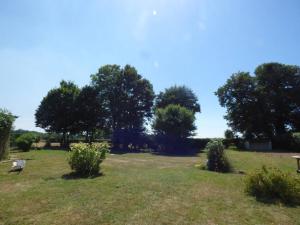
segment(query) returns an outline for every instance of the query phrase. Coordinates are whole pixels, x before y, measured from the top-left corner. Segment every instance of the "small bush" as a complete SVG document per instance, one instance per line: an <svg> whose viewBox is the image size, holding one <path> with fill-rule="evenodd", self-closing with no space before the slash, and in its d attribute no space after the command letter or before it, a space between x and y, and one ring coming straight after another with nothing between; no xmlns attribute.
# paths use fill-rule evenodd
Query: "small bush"
<svg viewBox="0 0 300 225"><path fill-rule="evenodd" d="M226 156L224 152L224 145L223 145L221 140L212 140L207 144L206 149L208 150L207 155L208 160L207 163L207 169L212 171L221 172L230 172L231 170L231 166L229 161Z"/></svg>
<svg viewBox="0 0 300 225"><path fill-rule="evenodd" d="M108 142L103 142L99 143L91 143L93 144L81 143L71 144L70 149L71 147L71 155L69 159L69 166L70 164L72 170L74 170L76 174L80 175L89 176L96 175L98 174L100 169L100 165L105 158L106 154L109 150L110 146L109 146Z"/></svg>
<svg viewBox="0 0 300 225"><path fill-rule="evenodd" d="M263 165L262 169L255 172L247 176L245 183L246 183L245 190L247 194L254 196L258 199L264 201L274 201L278 200L286 204L300 204L300 179L288 173L283 172L278 169L274 168L267 168Z"/></svg>
<svg viewBox="0 0 300 225"><path fill-rule="evenodd" d="M24 151L28 151L30 150L33 143L35 139L35 136L31 133L25 133L21 135L16 139L16 144L18 148Z"/></svg>

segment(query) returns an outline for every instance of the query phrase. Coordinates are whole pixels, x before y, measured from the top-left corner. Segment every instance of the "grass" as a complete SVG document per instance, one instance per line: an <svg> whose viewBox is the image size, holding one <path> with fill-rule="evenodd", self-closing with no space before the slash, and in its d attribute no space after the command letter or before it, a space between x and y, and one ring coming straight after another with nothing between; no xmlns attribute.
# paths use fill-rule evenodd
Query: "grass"
<svg viewBox="0 0 300 225"><path fill-rule="evenodd" d="M278 204L266 204L258 202L252 197L245 195L243 183L244 176L236 173L222 174L201 170L194 166L201 161L205 161L205 154L193 157L180 157L153 155L145 153L114 155L109 155L102 165L103 175L92 179L73 179L67 175L71 172L66 160L69 153L64 151L50 150L37 150L26 153L12 153L13 157L27 159L26 169L19 174L13 173L8 173L11 163L0 163L0 224L135 224L139 225L148 224L283 224L300 224L300 207L289 207ZM276 166L283 170L295 173L296 163L290 156L293 154L241 152L228 150L227 154L236 169L248 172L260 167L264 164Z"/></svg>

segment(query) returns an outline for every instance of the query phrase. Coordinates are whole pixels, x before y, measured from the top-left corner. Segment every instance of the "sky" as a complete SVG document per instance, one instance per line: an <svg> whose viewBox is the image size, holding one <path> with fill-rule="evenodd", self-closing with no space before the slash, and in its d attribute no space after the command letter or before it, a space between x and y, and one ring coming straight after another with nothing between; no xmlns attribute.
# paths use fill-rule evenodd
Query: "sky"
<svg viewBox="0 0 300 225"><path fill-rule="evenodd" d="M20 117L15 122L15 129L42 130L35 127L34 113L42 99L50 89L57 87L62 79L73 81L81 87L90 83L90 75L97 72L98 68L106 64L133 65L142 76L151 81L156 94L173 85L185 85L191 88L198 97L202 111L197 117L197 137L223 137L227 125L223 117L227 111L219 105L215 92L234 72L243 71L252 73L258 65L267 62L279 62L287 64L300 65L300 1L295 0L142 0L24 0L0 0L0 108L5 108Z"/></svg>

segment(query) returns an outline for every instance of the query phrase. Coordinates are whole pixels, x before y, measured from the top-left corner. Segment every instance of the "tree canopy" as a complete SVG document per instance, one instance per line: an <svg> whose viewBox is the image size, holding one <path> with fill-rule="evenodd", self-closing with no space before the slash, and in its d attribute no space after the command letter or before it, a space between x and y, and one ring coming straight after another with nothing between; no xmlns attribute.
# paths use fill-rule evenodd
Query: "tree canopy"
<svg viewBox="0 0 300 225"><path fill-rule="evenodd" d="M60 87L50 90L46 96L44 97L35 113L36 122L36 126L43 128L47 131L61 133L64 135L64 143L66 142L65 137L66 134L78 132L76 125L76 114L73 112L76 112L76 107L75 103L76 99L80 92L80 90L73 82L61 81Z"/></svg>
<svg viewBox="0 0 300 225"><path fill-rule="evenodd" d="M103 105L104 100L99 94L95 87L89 86L84 86L81 90L75 101L76 109L76 126L79 131L85 132L86 136L86 140L92 141L94 139L94 135L97 129L104 129L106 122L107 113Z"/></svg>
<svg viewBox="0 0 300 225"><path fill-rule="evenodd" d="M127 65L123 68L118 65L105 65L99 69L97 73L91 76L92 84L98 91L100 96L104 99L103 104L108 113L108 124L113 131L120 130L142 130L144 124L151 116L154 97L155 97L152 85L149 81L141 76L134 67Z"/></svg>
<svg viewBox="0 0 300 225"><path fill-rule="evenodd" d="M232 130L227 129L226 131L225 129L224 135L226 139L234 139L234 134Z"/></svg>
<svg viewBox="0 0 300 225"><path fill-rule="evenodd" d="M164 108L160 108L156 110L155 114L155 118L153 124L153 128L156 133L156 134L160 135L169 136L175 138L182 138L180 139L186 138L192 135L194 130L196 129L194 122L195 121L195 117L194 113L190 110L186 108L179 105L175 105L171 104Z"/></svg>
<svg viewBox="0 0 300 225"><path fill-rule="evenodd" d="M299 130L299 124L298 120L300 112L300 103L299 99L300 87L300 78L299 67L275 63L267 63L257 67L255 71L255 76L251 76L248 72L239 72L231 76L224 85L217 90L216 94L222 107L226 107L227 111L225 118L234 132L240 132L245 138L271 137L281 135L291 130Z"/></svg>
<svg viewBox="0 0 300 225"><path fill-rule="evenodd" d="M179 105L188 109L194 112L194 113L199 112L200 112L200 105L199 105L197 96L194 94L192 90L185 86L172 86L172 87L165 89L165 91L159 93L156 99L155 106L155 108L163 108L171 104L178 105Z"/></svg>
<svg viewBox="0 0 300 225"><path fill-rule="evenodd" d="M257 83L257 89L262 97L261 102L262 100L265 110L264 115L266 120L267 119L270 121L276 135L281 135L287 132L287 130L291 129L299 131L300 107L300 68L297 66L280 64L278 63L267 63L261 65L256 68L255 72Z"/></svg>

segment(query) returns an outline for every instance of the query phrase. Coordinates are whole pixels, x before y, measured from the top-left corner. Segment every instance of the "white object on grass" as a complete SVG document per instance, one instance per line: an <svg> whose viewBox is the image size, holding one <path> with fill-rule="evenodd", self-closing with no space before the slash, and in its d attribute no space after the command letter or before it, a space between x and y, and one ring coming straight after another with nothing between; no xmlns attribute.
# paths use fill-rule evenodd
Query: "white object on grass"
<svg viewBox="0 0 300 225"><path fill-rule="evenodd" d="M12 166L11 171L20 171L24 169L26 162L25 160L14 160Z"/></svg>

